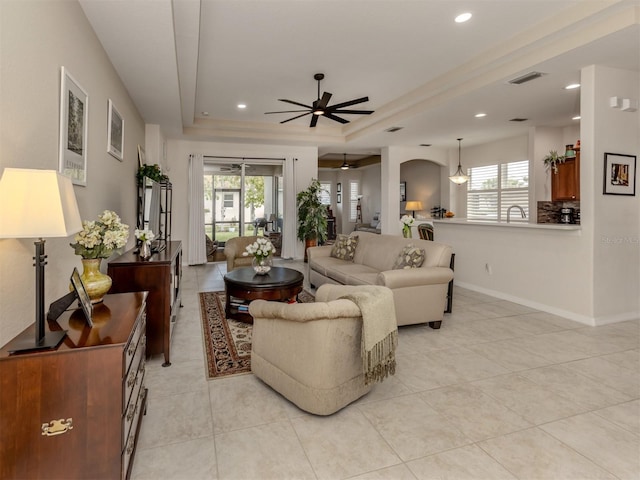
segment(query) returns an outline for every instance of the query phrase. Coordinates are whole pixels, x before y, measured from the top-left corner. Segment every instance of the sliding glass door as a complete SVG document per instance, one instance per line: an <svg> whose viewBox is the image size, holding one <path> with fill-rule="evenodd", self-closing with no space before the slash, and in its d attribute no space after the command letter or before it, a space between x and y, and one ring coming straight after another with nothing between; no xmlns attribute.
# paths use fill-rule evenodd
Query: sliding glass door
<svg viewBox="0 0 640 480"><path fill-rule="evenodd" d="M251 163L245 162L237 163L205 162L204 174L205 230L207 235L221 246L229 239L237 236L268 235L272 233L282 232L282 163Z"/></svg>

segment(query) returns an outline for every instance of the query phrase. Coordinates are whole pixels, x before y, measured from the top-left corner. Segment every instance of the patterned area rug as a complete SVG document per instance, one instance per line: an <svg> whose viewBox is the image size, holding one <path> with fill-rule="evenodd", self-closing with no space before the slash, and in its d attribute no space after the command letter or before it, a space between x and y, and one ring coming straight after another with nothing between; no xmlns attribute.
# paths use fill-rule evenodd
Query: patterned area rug
<svg viewBox="0 0 640 480"><path fill-rule="evenodd" d="M208 375L209 379L215 379L235 375L249 373L251 369L251 341L252 325L231 319L225 319L225 291L200 292L201 317L203 329ZM314 296L304 290L298 295L299 302L306 303L314 302Z"/></svg>

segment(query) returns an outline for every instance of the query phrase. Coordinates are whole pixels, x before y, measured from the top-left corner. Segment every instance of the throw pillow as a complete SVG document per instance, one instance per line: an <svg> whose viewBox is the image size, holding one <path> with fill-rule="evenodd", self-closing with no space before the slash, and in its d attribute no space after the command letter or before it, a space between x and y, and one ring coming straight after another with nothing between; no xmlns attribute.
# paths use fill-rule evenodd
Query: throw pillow
<svg viewBox="0 0 640 480"><path fill-rule="evenodd" d="M359 239L360 238L356 235L351 236L343 234L339 234L334 244L331 252L331 256L337 258L348 261L352 261L354 256L355 252Z"/></svg>
<svg viewBox="0 0 640 480"><path fill-rule="evenodd" d="M425 258L425 253L424 249L420 249L411 244L404 247L398 256L394 264L393 269L407 269L416 268L420 267L423 263Z"/></svg>

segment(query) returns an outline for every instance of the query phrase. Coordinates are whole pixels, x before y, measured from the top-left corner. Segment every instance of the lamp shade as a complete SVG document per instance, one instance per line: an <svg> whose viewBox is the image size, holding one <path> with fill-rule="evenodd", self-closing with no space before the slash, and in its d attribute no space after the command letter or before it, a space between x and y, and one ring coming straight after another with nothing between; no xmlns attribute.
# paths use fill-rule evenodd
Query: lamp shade
<svg viewBox="0 0 640 480"><path fill-rule="evenodd" d="M405 210L410 211L408 210L414 211L418 211L423 210L423 206L421 201L407 201L405 206Z"/></svg>
<svg viewBox="0 0 640 480"><path fill-rule="evenodd" d="M83 228L71 180L53 170L45 170L5 168L0 183L0 238L66 237L78 232Z"/></svg>
<svg viewBox="0 0 640 480"><path fill-rule="evenodd" d="M461 163L461 144L462 138L458 138L457 140L459 144L458 161L459 159L457 171L449 177L452 182L459 185L466 183L471 178L462 170Z"/></svg>

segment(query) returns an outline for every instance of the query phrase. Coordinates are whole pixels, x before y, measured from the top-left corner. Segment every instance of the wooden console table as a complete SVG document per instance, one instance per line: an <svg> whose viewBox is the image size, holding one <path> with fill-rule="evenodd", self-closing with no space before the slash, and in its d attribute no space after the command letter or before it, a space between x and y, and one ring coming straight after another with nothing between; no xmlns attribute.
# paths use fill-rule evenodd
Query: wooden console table
<svg viewBox="0 0 640 480"><path fill-rule="evenodd" d="M137 253L137 249L132 249L108 263L108 274L113 281L110 293L117 293L139 291L149 291L147 314L147 355L164 354L164 366L170 366L170 354L171 336L177 317L178 309L181 305L181 300L182 250L180 241L169 241L164 250L158 253L154 253L149 260L142 260Z"/></svg>
<svg viewBox="0 0 640 480"><path fill-rule="evenodd" d="M145 363L145 312L146 292L105 295L103 303L94 305L93 316L94 328L88 326L81 310L68 311L46 326L47 331L67 330L67 335L57 349L10 355L11 341L0 352L0 479L73 479L77 478L106 479L129 478L140 426L146 408L147 390L144 385ZM33 325L26 330L35 336Z"/></svg>

